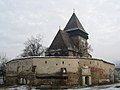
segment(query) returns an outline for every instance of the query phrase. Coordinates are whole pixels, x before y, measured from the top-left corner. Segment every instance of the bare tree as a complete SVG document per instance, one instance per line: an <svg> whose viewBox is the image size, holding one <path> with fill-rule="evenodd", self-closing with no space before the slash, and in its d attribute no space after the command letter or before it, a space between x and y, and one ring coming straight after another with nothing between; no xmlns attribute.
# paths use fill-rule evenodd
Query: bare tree
<svg viewBox="0 0 120 90"><path fill-rule="evenodd" d="M90 53L91 52L93 51L92 46L91 48L91 44L90 46L87 42L85 44L81 43L80 45L79 52L81 57L87 56L87 57L91 56Z"/></svg>
<svg viewBox="0 0 120 90"><path fill-rule="evenodd" d="M0 53L0 63L1 63L0 67L1 75L3 78L3 82L5 82L5 78L6 70L6 65L7 59L6 54L4 54Z"/></svg>
<svg viewBox="0 0 120 90"><path fill-rule="evenodd" d="M43 55L43 54L45 51L45 49L42 44L42 37L43 36L39 35L35 37L31 36L31 38L27 40L24 44L25 45L25 49L23 50L23 54L21 55L22 57L33 56L39 56Z"/></svg>

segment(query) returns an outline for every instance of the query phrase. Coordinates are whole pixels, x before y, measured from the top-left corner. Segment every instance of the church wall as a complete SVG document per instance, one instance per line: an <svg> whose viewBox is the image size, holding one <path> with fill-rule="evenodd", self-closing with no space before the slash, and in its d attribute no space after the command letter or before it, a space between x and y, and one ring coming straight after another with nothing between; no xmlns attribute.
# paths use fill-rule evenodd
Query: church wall
<svg viewBox="0 0 120 90"><path fill-rule="evenodd" d="M29 70L31 67L32 63L32 59L15 59L17 60L13 60L9 62L8 62L6 67L7 69L6 68L7 72L9 72L20 73L20 72Z"/></svg>
<svg viewBox="0 0 120 90"><path fill-rule="evenodd" d="M75 46L76 44L79 48L80 46L77 45L80 45L81 44L81 40L84 44L88 41L80 36L74 36L72 37L71 37L73 41L75 44Z"/></svg>
<svg viewBox="0 0 120 90"><path fill-rule="evenodd" d="M60 71L60 69L65 67L66 68L68 72L77 72L78 68L78 62L79 60L70 59L58 58L34 58L33 61L33 65L36 65L37 66L36 71L36 72L43 73L49 73L47 74L55 73Z"/></svg>
<svg viewBox="0 0 120 90"><path fill-rule="evenodd" d="M36 75L47 74L52 75L61 71L61 68L66 68L68 77L69 78L65 80L64 83L68 85L79 84L82 82L81 75L81 71L80 71L82 67L87 66L90 68L91 73L92 85L94 84L105 83L106 80L106 83L109 79L112 80L114 75L114 70L115 66L114 65L103 61L98 59L77 58L63 57L40 57L34 57L30 59L18 60L13 60L7 63L7 69L6 78L10 78L6 80L8 83L14 79L11 78L15 77L16 78L14 82L20 82L20 80L21 78L26 80L25 84L26 83L28 82L36 85L37 84L43 84L47 82L47 84L51 84L51 82L60 82L60 79L40 79L36 78ZM18 68L19 66L19 70L17 70ZM15 74L13 73L14 71L15 73ZM111 74L110 72L111 69Z"/></svg>
<svg viewBox="0 0 120 90"><path fill-rule="evenodd" d="M23 58L19 59L15 59L11 61L8 62L6 66L6 84L12 84L12 85L17 83L18 84L20 79L22 78L23 79L24 78L25 79L28 74L32 72L32 59L31 58L21 59ZM14 83L11 83L12 82Z"/></svg>
<svg viewBox="0 0 120 90"><path fill-rule="evenodd" d="M91 69L92 83L93 84L98 84L106 82L107 83L111 81L112 82L114 82L114 73L115 65L113 64L111 64L102 60L98 59L81 59L80 67L81 66L89 66Z"/></svg>

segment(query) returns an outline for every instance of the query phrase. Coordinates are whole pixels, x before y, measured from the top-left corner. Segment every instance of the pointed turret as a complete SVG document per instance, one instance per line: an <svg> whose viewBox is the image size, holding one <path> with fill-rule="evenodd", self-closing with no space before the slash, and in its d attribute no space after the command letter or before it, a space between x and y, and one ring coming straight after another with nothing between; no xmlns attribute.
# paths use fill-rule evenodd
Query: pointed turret
<svg viewBox="0 0 120 90"><path fill-rule="evenodd" d="M85 38L88 39L88 33L85 30L74 12L72 15L66 26L65 26L64 31L66 31L66 32L70 33L72 36L74 35L75 36L75 35L79 35ZM71 34L72 33L72 34Z"/></svg>
<svg viewBox="0 0 120 90"><path fill-rule="evenodd" d="M77 14L73 13L65 28L63 29L66 31L77 29L79 29L83 31L84 32L86 32L83 27L76 15Z"/></svg>

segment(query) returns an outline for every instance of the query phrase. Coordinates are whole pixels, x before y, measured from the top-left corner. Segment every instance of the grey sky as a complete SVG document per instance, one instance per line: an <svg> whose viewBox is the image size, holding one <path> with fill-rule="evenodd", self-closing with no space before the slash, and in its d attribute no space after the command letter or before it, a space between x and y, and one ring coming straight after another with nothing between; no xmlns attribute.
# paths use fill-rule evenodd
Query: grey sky
<svg viewBox="0 0 120 90"><path fill-rule="evenodd" d="M51 43L54 37L58 31L58 27L61 26L61 29L63 29L71 16L73 12L73 8L75 8L75 11L77 16L85 29L89 34L89 41L93 48L94 52L92 52L93 57L98 58L104 59L112 62L120 59L120 30L120 0L0 0L0 52L6 52L6 53L9 58L13 58L19 55L22 51L24 47L24 43L31 35L35 36L39 34L43 35L44 39L43 40L43 44L48 47Z"/></svg>

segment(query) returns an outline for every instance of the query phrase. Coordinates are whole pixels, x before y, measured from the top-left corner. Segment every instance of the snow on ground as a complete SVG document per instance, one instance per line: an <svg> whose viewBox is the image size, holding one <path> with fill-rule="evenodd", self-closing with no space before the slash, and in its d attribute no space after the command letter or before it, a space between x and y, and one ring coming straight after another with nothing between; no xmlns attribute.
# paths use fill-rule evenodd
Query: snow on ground
<svg viewBox="0 0 120 90"><path fill-rule="evenodd" d="M70 90L120 90L120 87L118 88L115 86L120 86L120 83L118 84L106 85L97 86L84 88L78 89L67 89Z"/></svg>
<svg viewBox="0 0 120 90"><path fill-rule="evenodd" d="M89 87L83 88L77 89L79 88L73 89L64 89L65 90L120 90L120 83L119 84L105 85L99 86ZM35 87L31 87L30 89L30 87L26 85L21 85L23 86L12 86L8 88L4 89L5 90L43 90L41 89L35 89ZM118 86L119 86L119 88L115 87ZM49 90L48 88L47 90ZM57 90L59 90L58 88ZM0 88L0 90L1 90L1 89ZM3 89L2 88L2 90L3 90ZM44 88L44 90L45 90L45 89ZM61 89L60 88L60 90L61 90ZM62 89L62 90L63 90L63 89Z"/></svg>

